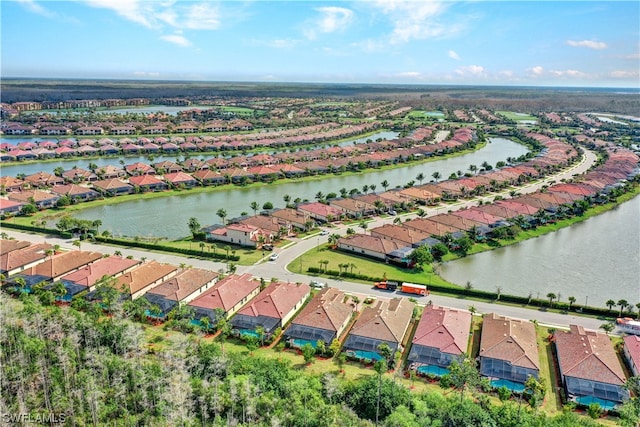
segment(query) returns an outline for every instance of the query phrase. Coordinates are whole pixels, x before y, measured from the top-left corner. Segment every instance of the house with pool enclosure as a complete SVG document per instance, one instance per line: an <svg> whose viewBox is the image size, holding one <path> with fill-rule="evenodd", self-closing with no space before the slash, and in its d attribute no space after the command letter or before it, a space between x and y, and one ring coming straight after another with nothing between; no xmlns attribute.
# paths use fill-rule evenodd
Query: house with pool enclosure
<svg viewBox="0 0 640 427"><path fill-rule="evenodd" d="M408 357L409 368L419 374L441 376L449 373L448 367L454 361L460 361L467 354L472 318L472 314L468 311L431 305L427 305L423 312L415 332Z"/></svg>

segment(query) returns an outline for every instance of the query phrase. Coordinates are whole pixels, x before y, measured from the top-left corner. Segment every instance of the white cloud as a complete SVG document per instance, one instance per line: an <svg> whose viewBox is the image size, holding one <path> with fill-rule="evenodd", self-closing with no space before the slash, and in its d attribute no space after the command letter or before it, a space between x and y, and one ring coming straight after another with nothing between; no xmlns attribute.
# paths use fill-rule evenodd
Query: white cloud
<svg viewBox="0 0 640 427"><path fill-rule="evenodd" d="M124 18L142 25L148 28L152 28L158 26L157 17L160 12L156 11L156 6L160 5L159 3L147 2L135 0L86 0L86 3L90 6L97 8L103 8L112 10Z"/></svg>
<svg viewBox="0 0 640 427"><path fill-rule="evenodd" d="M136 71L138 72L134 72L133 75L139 77L159 77L161 73L157 72L152 72Z"/></svg>
<svg viewBox="0 0 640 427"><path fill-rule="evenodd" d="M453 50L449 50L448 53L449 58L451 58L455 60L461 60L460 55L459 57L458 53Z"/></svg>
<svg viewBox="0 0 640 427"><path fill-rule="evenodd" d="M485 70L483 66L475 65L471 65L469 66L459 67L455 72L459 75L467 75L480 76L484 74L486 70Z"/></svg>
<svg viewBox="0 0 640 427"><path fill-rule="evenodd" d="M340 7L322 7L314 9L321 14L319 18L304 23L305 27L303 31L306 37L313 40L317 38L319 34L342 31L351 24L353 17L353 11L349 9Z"/></svg>
<svg viewBox="0 0 640 427"><path fill-rule="evenodd" d="M180 25L185 29L200 30L214 30L219 28L220 24L220 14L217 8L208 3L201 3L192 5L186 9L185 15L183 21Z"/></svg>
<svg viewBox="0 0 640 427"><path fill-rule="evenodd" d="M56 14L44 8L44 7L32 0L18 0L18 4L19 3L29 11L36 14L49 18L55 18Z"/></svg>
<svg viewBox="0 0 640 427"><path fill-rule="evenodd" d="M610 73L610 76L614 78L629 79L633 78L637 79L640 75L640 72L638 71L617 70Z"/></svg>
<svg viewBox="0 0 640 427"><path fill-rule="evenodd" d="M583 47L591 49L600 50L607 48L607 44L603 42L601 42L590 40L584 40L578 41L572 40L568 40L567 39L566 44L573 47Z"/></svg>
<svg viewBox="0 0 640 427"><path fill-rule="evenodd" d="M530 69L530 70L533 75L538 76L542 75L544 72L544 68L541 66L536 66Z"/></svg>
<svg viewBox="0 0 640 427"><path fill-rule="evenodd" d="M550 73L556 76L561 77L584 77L587 75L581 71L570 69L567 70L554 70L550 71Z"/></svg>
<svg viewBox="0 0 640 427"><path fill-rule="evenodd" d="M171 35L165 35L160 37L161 39L166 41L183 47L187 47L191 46L191 42L181 34L175 34Z"/></svg>
<svg viewBox="0 0 640 427"><path fill-rule="evenodd" d="M422 73L415 71L408 71L406 72L402 72L397 74L398 77L411 78L418 78L422 77Z"/></svg>
<svg viewBox="0 0 640 427"><path fill-rule="evenodd" d="M503 70L498 73L500 77L510 78L514 77L514 72L511 70Z"/></svg>

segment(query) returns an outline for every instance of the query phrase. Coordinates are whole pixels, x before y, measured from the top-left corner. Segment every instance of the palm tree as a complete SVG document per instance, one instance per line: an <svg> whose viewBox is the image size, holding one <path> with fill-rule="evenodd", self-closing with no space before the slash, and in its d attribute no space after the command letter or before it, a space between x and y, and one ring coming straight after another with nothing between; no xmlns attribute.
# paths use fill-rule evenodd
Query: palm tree
<svg viewBox="0 0 640 427"><path fill-rule="evenodd" d="M568 297L569 307L569 311L571 310L572 306L576 301L576 298L574 296L570 296Z"/></svg>
<svg viewBox="0 0 640 427"><path fill-rule="evenodd" d="M476 165L472 164L470 164L468 168L469 171L473 173L478 169Z"/></svg>
<svg viewBox="0 0 640 427"><path fill-rule="evenodd" d="M549 305L552 306L553 302L553 301L556 297L556 294L551 292L546 295L549 300Z"/></svg>
<svg viewBox="0 0 640 427"><path fill-rule="evenodd" d="M350 263L349 266L351 275L352 273L353 275L353 269L357 267L357 265L353 263Z"/></svg>
<svg viewBox="0 0 640 427"><path fill-rule="evenodd" d="M638 314L637 316L640 320L640 303L638 303L634 306L638 309Z"/></svg>
<svg viewBox="0 0 640 427"><path fill-rule="evenodd" d="M289 194L285 194L283 197L283 199L287 207L288 207L291 200L291 196Z"/></svg>
<svg viewBox="0 0 640 427"><path fill-rule="evenodd" d="M442 176L440 172L437 171L433 173L432 176L437 183L438 181Z"/></svg>
<svg viewBox="0 0 640 427"><path fill-rule="evenodd" d="M420 173L416 176L416 181L417 179L420 183L421 186L422 184L422 183L425 177L423 173L422 172Z"/></svg>
<svg viewBox="0 0 640 427"><path fill-rule="evenodd" d="M376 188L377 188L376 184L371 184L370 183L369 188L373 194L374 193L375 193Z"/></svg>
<svg viewBox="0 0 640 427"><path fill-rule="evenodd" d="M383 180L381 183L381 185L385 191L386 191L389 186L389 182L387 180Z"/></svg>
<svg viewBox="0 0 640 427"><path fill-rule="evenodd" d="M92 228L93 226L96 231L96 234L99 234L99 229L101 225L102 227L102 221L98 219L93 221L92 222Z"/></svg>
<svg viewBox="0 0 640 427"><path fill-rule="evenodd" d="M73 246L75 246L79 249L77 250L81 250L81 241L79 240L75 240L72 242Z"/></svg>
<svg viewBox="0 0 640 427"><path fill-rule="evenodd" d="M220 217L223 223L223 226L225 223L225 219L227 215L227 211L225 209L221 208L217 210L216 215Z"/></svg>
<svg viewBox="0 0 640 427"><path fill-rule="evenodd" d="M629 304L628 301L624 299L620 299L617 303L618 306L620 306L620 317L622 317L622 314L625 308L630 305Z"/></svg>
<svg viewBox="0 0 640 427"><path fill-rule="evenodd" d="M610 310L612 310L612 307L616 305L616 302L614 300L610 299L608 300L607 300L605 304L609 309Z"/></svg>
<svg viewBox="0 0 640 427"><path fill-rule="evenodd" d="M364 194L366 194L367 193L369 189L369 185L368 184L364 184L366 185L363 185L362 189Z"/></svg>
<svg viewBox="0 0 640 427"><path fill-rule="evenodd" d="M254 217L257 213L258 208L259 210L259 206L258 202L254 201L252 203L251 201L250 207L254 212Z"/></svg>
<svg viewBox="0 0 640 427"><path fill-rule="evenodd" d="M226 257L228 260L229 256L229 252L231 251L231 247L229 245L225 245L223 248L226 252Z"/></svg>
<svg viewBox="0 0 640 427"><path fill-rule="evenodd" d="M191 217L188 222L188 227L194 239L199 230L200 230L201 226L199 222L196 217Z"/></svg>

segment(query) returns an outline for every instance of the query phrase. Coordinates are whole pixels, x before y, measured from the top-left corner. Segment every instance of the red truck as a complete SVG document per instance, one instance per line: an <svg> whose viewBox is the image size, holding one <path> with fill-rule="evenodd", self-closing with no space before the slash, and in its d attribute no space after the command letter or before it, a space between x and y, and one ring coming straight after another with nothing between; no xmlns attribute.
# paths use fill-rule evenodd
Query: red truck
<svg viewBox="0 0 640 427"><path fill-rule="evenodd" d="M398 287L398 283L394 281L388 281L384 280L384 281L374 283L374 287L378 289L382 289L391 291L395 291Z"/></svg>
<svg viewBox="0 0 640 427"><path fill-rule="evenodd" d="M424 296L428 295L428 293L427 286L423 285L420 285L406 282L402 284L400 291L404 293L416 294L419 295Z"/></svg>

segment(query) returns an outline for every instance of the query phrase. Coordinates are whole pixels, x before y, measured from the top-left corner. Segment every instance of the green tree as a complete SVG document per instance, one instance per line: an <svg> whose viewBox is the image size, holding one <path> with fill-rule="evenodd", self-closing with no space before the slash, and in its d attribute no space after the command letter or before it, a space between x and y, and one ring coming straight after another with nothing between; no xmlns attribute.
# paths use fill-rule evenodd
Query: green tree
<svg viewBox="0 0 640 427"><path fill-rule="evenodd" d="M250 207L254 212L254 216L257 215L257 210L259 209L259 205L258 202L254 201L250 203Z"/></svg>
<svg viewBox="0 0 640 427"><path fill-rule="evenodd" d="M614 300L610 299L608 300L607 300L605 304L609 309L611 311L613 307L614 305L615 307L616 303Z"/></svg>
<svg viewBox="0 0 640 427"><path fill-rule="evenodd" d="M553 300L557 298L556 294L552 292L549 292L546 296L549 300L549 306L552 306L553 304Z"/></svg>
<svg viewBox="0 0 640 427"><path fill-rule="evenodd" d="M569 311L571 311L572 307L572 306L576 301L576 297L572 296L570 296L568 297L569 307Z"/></svg>
<svg viewBox="0 0 640 427"><path fill-rule="evenodd" d="M201 225L196 217L191 217L188 221L188 227L191 233L193 238L196 238L197 232L198 234L201 228Z"/></svg>
<svg viewBox="0 0 640 427"><path fill-rule="evenodd" d="M629 305L628 301L624 299L620 299L617 303L617 304L620 308L619 316L622 317L624 309L628 307Z"/></svg>
<svg viewBox="0 0 640 427"><path fill-rule="evenodd" d="M305 362L307 365L311 363L313 361L316 350L310 343L306 343L301 347L301 351Z"/></svg>
<svg viewBox="0 0 640 427"><path fill-rule="evenodd" d="M227 216L227 212L225 209L221 208L217 210L216 215L221 218L223 225L225 224L225 219Z"/></svg>
<svg viewBox="0 0 640 427"><path fill-rule="evenodd" d="M421 172L416 176L416 180L418 180L420 184L421 186L424 179L425 179L425 175Z"/></svg>
<svg viewBox="0 0 640 427"><path fill-rule="evenodd" d="M602 324L601 324L599 328L604 330L605 331L607 335L615 329L615 324L612 322L606 322Z"/></svg>
<svg viewBox="0 0 640 427"><path fill-rule="evenodd" d="M452 386L456 388L460 393L460 403L462 403L465 391L469 389L475 389L479 387L481 383L481 377L475 366L474 361L468 357L464 357L461 361L454 360L449 367L450 373L448 374Z"/></svg>
<svg viewBox="0 0 640 427"><path fill-rule="evenodd" d="M410 259L412 263L419 267L425 264L429 264L429 263L433 262L433 256L430 249L427 245L422 245L417 248L409 255L409 259Z"/></svg>
<svg viewBox="0 0 640 427"><path fill-rule="evenodd" d="M442 176L440 172L437 171L433 173L432 176L437 183L438 181Z"/></svg>

